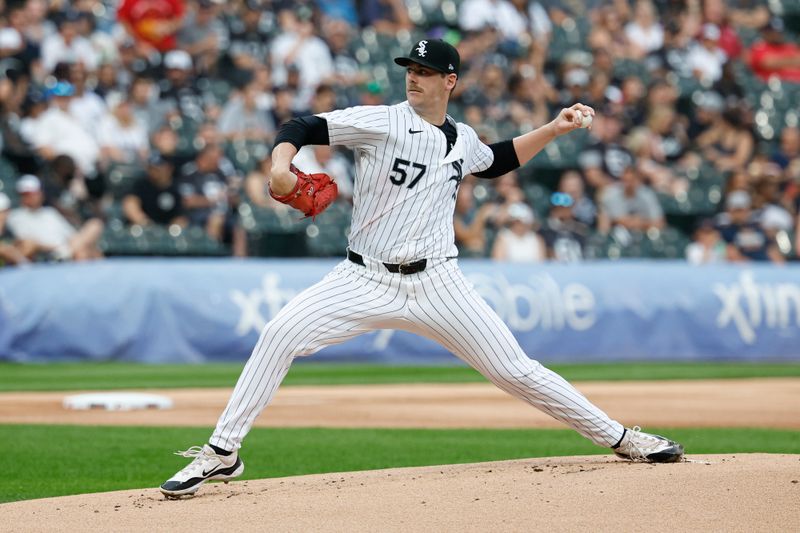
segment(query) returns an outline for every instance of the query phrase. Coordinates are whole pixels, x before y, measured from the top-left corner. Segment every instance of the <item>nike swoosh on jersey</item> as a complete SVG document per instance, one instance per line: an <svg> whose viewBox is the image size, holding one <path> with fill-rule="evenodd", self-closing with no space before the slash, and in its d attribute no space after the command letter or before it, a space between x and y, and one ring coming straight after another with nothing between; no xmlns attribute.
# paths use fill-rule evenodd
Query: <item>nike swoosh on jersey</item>
<svg viewBox="0 0 800 533"><path fill-rule="evenodd" d="M423 132L423 130L413 130L409 128L408 132L410 133L408 134L414 134Z"/></svg>

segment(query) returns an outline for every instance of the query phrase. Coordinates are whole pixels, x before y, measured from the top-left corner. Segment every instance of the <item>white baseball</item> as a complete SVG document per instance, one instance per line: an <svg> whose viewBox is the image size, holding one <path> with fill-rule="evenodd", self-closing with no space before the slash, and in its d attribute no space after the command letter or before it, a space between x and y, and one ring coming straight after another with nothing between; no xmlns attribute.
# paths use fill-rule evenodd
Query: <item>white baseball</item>
<svg viewBox="0 0 800 533"><path fill-rule="evenodd" d="M593 116L590 114L586 115L582 115L581 121L580 128L587 128L592 125L593 120Z"/></svg>

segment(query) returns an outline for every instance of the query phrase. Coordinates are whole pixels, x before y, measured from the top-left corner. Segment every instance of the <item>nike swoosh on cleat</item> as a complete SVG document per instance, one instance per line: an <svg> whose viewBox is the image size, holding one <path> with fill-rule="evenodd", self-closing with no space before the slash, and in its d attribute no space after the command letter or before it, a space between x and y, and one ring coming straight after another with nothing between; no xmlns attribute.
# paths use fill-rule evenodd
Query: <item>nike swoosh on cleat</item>
<svg viewBox="0 0 800 533"><path fill-rule="evenodd" d="M204 470L202 474L205 477L209 476L221 467L225 465L218 465L218 466L214 468L207 472Z"/></svg>
<svg viewBox="0 0 800 533"><path fill-rule="evenodd" d="M423 132L423 130L413 130L409 128L408 132L410 133L408 134L414 134Z"/></svg>

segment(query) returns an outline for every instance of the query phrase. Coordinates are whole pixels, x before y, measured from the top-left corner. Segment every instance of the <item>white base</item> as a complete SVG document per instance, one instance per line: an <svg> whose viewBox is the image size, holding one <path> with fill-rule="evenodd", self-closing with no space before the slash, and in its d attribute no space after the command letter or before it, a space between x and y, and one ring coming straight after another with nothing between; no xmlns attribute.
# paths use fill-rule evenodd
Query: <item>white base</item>
<svg viewBox="0 0 800 533"><path fill-rule="evenodd" d="M108 392L104 393L92 393L80 394L66 397L63 401L63 408L68 409L78 410L99 409L114 411L125 411L141 409L169 409L173 407L173 401L168 397L152 394L124 392Z"/></svg>

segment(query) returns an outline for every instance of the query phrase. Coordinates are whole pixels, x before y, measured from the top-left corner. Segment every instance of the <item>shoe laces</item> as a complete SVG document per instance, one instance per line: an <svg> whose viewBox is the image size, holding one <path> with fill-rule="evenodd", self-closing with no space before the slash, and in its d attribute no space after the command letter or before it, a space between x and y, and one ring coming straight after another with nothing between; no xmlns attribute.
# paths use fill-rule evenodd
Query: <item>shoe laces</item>
<svg viewBox="0 0 800 533"><path fill-rule="evenodd" d="M193 458L195 459L180 471L183 473L189 473L199 468L202 469L206 463L211 461L216 458L208 454L202 446L193 446L186 450L173 452L174 454L180 456L188 458Z"/></svg>
<svg viewBox="0 0 800 533"><path fill-rule="evenodd" d="M183 451L177 451L173 454L180 456L188 458L192 458L192 457L196 458L202 455L205 455L203 447L199 446L193 446L188 449Z"/></svg>
<svg viewBox="0 0 800 533"><path fill-rule="evenodd" d="M650 444L656 444L660 440L649 434L642 432L640 426L633 426L630 430L630 435L628 441L628 454L632 461L647 461L647 455L640 446L641 445L647 446L648 441L654 441Z"/></svg>

